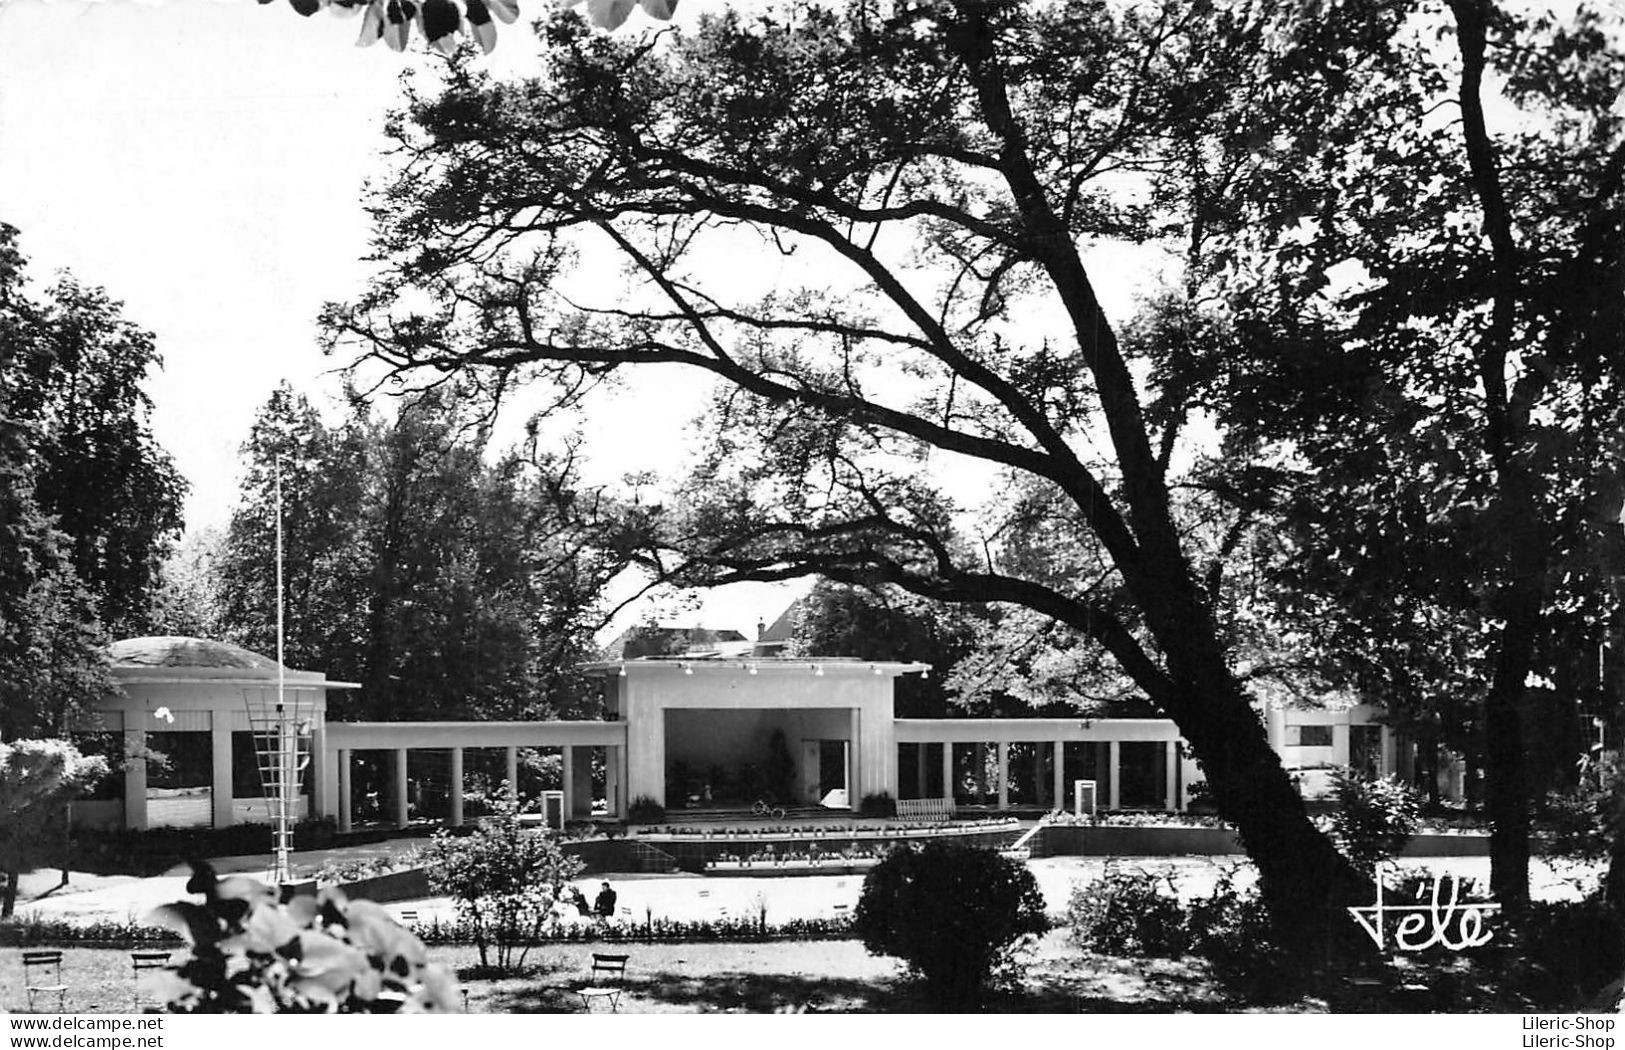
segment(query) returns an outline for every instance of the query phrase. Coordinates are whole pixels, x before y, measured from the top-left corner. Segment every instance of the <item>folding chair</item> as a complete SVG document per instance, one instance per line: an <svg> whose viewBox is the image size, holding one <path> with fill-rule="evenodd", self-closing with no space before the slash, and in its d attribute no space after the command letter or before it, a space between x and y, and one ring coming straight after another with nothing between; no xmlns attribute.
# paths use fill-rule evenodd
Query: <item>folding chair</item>
<svg viewBox="0 0 1625 1050"><path fill-rule="evenodd" d="M29 1010L33 1012L35 995L57 993L59 1000L58 1012L65 1012L65 994L67 987L62 978L61 967L63 954L61 950L26 950L22 955ZM35 972L49 970L49 977Z"/></svg>
<svg viewBox="0 0 1625 1050"><path fill-rule="evenodd" d="M167 967L172 953L167 950L139 950L131 952L133 980L133 988L132 995L134 1011L140 1013L142 1008L141 983L142 971L163 969ZM161 1006L165 1004L154 1002L154 1006Z"/></svg>
<svg viewBox="0 0 1625 1050"><path fill-rule="evenodd" d="M612 1012L617 1012L627 962L630 955L594 953L590 976L592 984L577 990L577 994L582 998L584 1012L592 1012L592 1003L606 999L610 1004Z"/></svg>

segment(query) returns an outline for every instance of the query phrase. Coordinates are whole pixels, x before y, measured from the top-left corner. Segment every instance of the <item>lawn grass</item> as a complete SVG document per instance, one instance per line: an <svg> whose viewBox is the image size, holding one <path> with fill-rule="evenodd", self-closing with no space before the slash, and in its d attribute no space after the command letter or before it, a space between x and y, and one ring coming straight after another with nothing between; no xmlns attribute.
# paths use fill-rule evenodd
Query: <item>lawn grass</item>
<svg viewBox="0 0 1625 1050"><path fill-rule="evenodd" d="M1080 951L1061 929L1039 939L1027 956L1026 974L1018 987L990 995L983 1002L944 1004L927 999L893 959L871 956L854 940L754 942L557 944L532 948L519 975L494 977L480 971L477 950L469 946L431 946L430 957L457 972L470 1013L578 1013L584 1006L574 990L588 983L593 951L630 954L619 1013L762 1013L785 1012L894 1013L961 1011L1020 1013L1238 1012L1263 1009L1278 1012L1461 1012L1535 1009L1537 1005L1505 998L1492 975L1457 959L1438 971L1416 972L1407 988L1361 988L1335 981L1322 998L1304 998L1263 1005L1234 998L1201 959L1116 958ZM134 1009L134 977L127 948L63 948L68 1012L121 1013ZM19 1012L28 1009L18 948L0 949L0 1009ZM55 996L35 1001L41 1011L55 1011ZM1432 992L1420 999L1415 994L1418 980Z"/></svg>
<svg viewBox="0 0 1625 1050"><path fill-rule="evenodd" d="M480 973L477 950L467 946L431 947L430 957L458 972L469 1012L526 1013L571 1013L583 1010L574 989L588 983L593 950L630 954L620 1013L938 1012L945 1006L925 999L893 959L872 956L855 940L733 943L545 945L530 951L523 975L493 978ZM1059 931L1046 936L1033 952L1031 975L1020 992L999 994L980 1004L950 1004L949 1008L1025 1012L1220 1010L1228 1007L1198 963L1107 959L1078 953ZM63 979L69 986L66 1007L70 1012L127 1012L133 1009L134 980L128 949L64 948ZM18 949L0 949L0 1007L17 1013L28 1009ZM35 1001L38 1009L55 1011L55 996Z"/></svg>

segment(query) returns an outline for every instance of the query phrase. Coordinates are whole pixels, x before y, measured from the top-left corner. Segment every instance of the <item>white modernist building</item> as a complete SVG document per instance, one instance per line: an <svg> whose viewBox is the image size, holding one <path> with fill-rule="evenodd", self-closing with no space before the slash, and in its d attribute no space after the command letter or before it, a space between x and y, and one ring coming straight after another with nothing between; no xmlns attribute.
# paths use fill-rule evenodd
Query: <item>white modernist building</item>
<svg viewBox="0 0 1625 1050"><path fill-rule="evenodd" d="M285 671L287 686L304 696L311 756L304 813L331 817L346 831L364 802L371 818L404 825L418 814L423 769L441 786L439 818L463 824L469 771L473 764L518 784L522 749L555 753L568 818L625 817L632 802L643 797L668 808L729 808L767 797L793 805L857 809L865 796L887 794L896 799L949 798L962 807L1065 809L1074 780L1094 780L1101 807L1183 810L1199 774L1170 719L898 719L892 691L898 676L927 671L923 664L828 658L643 658L592 664L585 669L604 684L604 717L598 721L333 723L327 719L327 693L356 687L309 671ZM233 646L189 638L148 638L115 644L113 673L124 694L102 706L98 728L128 755L120 797L75 803L76 822L138 828L168 824L221 826L266 818L258 794L248 710L277 681L275 662ZM1382 773L1395 772L1402 749L1369 706L1341 710L1270 710L1264 718L1269 737L1289 769L1354 764ZM383 758L383 785L362 799L352 780L362 754ZM162 771L149 774L143 755L151 751L169 756Z"/></svg>

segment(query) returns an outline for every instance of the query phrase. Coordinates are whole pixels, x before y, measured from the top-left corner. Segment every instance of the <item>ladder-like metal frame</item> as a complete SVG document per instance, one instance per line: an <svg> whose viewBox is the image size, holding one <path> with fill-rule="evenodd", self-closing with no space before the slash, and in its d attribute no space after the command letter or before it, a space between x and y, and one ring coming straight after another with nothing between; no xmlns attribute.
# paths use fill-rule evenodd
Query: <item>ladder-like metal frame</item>
<svg viewBox="0 0 1625 1050"><path fill-rule="evenodd" d="M247 713L264 795L268 800L273 829L273 866L269 876L278 885L291 881L290 856L302 775L311 758L313 702L301 703L302 690L287 691L284 641L283 521L282 517L281 464L279 459L274 466L274 489L276 532L275 550L277 677L274 692L270 687L244 690Z"/></svg>
<svg viewBox="0 0 1625 1050"><path fill-rule="evenodd" d="M289 858L293 842L293 827L296 822L303 775L311 760L313 702L301 697L310 691L303 689L288 690L279 688L245 689L246 706L263 793L273 827L273 879L280 884L290 879Z"/></svg>

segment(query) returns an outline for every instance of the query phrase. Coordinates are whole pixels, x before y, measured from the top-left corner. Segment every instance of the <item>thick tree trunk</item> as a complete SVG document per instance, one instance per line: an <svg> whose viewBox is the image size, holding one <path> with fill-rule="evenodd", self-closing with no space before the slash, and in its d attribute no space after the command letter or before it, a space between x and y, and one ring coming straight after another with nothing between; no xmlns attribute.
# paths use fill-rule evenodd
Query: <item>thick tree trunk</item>
<svg viewBox="0 0 1625 1050"><path fill-rule="evenodd" d="M1530 819L1520 704L1531 665L1535 632L1540 617L1541 597L1537 588L1515 586L1509 600L1492 684L1485 705L1485 811L1490 820L1491 890L1503 908L1518 912L1527 903L1529 894Z"/></svg>
<svg viewBox="0 0 1625 1050"><path fill-rule="evenodd" d="M1371 903L1373 890L1369 881L1357 873L1310 820L1304 803L1269 742L1262 722L1224 660L1214 632L1193 631L1163 640L1176 687L1162 705L1178 725L1200 763L1221 814L1236 827L1250 859L1259 870L1261 894L1269 907L1281 942L1301 955L1327 957L1346 941L1353 928L1345 907Z"/></svg>
<svg viewBox="0 0 1625 1050"><path fill-rule="evenodd" d="M10 918L14 913L20 877L20 871L16 868L10 868L4 872L5 882L3 893L0 893L0 918Z"/></svg>

